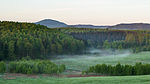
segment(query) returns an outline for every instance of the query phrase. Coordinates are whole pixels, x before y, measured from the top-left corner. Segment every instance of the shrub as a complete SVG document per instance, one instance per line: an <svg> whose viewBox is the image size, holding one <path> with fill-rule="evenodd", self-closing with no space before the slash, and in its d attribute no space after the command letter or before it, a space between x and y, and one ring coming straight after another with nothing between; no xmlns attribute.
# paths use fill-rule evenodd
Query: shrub
<svg viewBox="0 0 150 84"><path fill-rule="evenodd" d="M100 74L109 75L124 76L131 75L149 75L150 73L150 64L147 64L137 63L134 65L121 65L119 62L118 64L114 66L110 65L102 64L98 64L94 66L88 67L90 68L86 71L83 72L92 73Z"/></svg>
<svg viewBox="0 0 150 84"><path fill-rule="evenodd" d="M61 65L60 67L57 65L48 60L22 60L20 61L14 61L9 63L9 69L8 67L9 71L9 72L13 73L17 73L32 74L43 74L41 73L48 74L54 74L59 72L60 73L64 71L65 69L65 65Z"/></svg>

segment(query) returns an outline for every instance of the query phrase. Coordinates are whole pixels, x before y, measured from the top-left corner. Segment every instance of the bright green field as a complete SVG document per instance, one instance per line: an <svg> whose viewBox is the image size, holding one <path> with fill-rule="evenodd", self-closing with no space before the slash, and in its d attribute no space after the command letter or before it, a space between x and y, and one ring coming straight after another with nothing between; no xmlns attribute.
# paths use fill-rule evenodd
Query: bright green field
<svg viewBox="0 0 150 84"><path fill-rule="evenodd" d="M142 52L140 53L135 53L137 54L130 53L126 53L115 55L106 56L96 55L87 55L83 56L85 55L79 56L81 55L76 55L73 57L65 57L61 59L57 59L53 60L52 61L58 64L65 64L67 68L67 69L76 70L86 70L89 66L93 66L93 65L105 63L105 64L109 64L113 65L118 63L119 61L122 64L135 64L136 62L149 63L150 63L150 52Z"/></svg>
<svg viewBox="0 0 150 84"><path fill-rule="evenodd" d="M96 77L80 78L53 78L49 77L45 78L41 77L42 78L20 78L8 80L0 78L0 84L150 84L150 75L146 75L148 76L122 76L106 77Z"/></svg>

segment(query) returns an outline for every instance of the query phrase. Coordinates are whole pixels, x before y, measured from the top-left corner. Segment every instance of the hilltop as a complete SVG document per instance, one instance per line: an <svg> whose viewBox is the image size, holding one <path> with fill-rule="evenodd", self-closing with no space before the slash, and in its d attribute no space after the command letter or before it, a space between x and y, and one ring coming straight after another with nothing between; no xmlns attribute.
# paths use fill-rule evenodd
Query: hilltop
<svg viewBox="0 0 150 84"><path fill-rule="evenodd" d="M67 27L68 25L62 22L50 19L46 19L42 20L38 22L34 23L37 24L38 24L46 26L49 28L56 28L63 27Z"/></svg>

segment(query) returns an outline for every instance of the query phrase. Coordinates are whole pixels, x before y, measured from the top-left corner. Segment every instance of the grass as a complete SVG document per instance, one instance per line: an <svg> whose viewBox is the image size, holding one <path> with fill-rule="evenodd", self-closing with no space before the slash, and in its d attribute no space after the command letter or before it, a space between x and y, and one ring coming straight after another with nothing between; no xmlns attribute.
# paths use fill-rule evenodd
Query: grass
<svg viewBox="0 0 150 84"><path fill-rule="evenodd" d="M116 76L110 77L112 76L108 77L96 77L80 78L55 78L49 77L33 78L23 78L23 77L15 79L4 79L0 77L0 84L150 84L150 75L147 75L143 76Z"/></svg>
<svg viewBox="0 0 150 84"><path fill-rule="evenodd" d="M150 75L136 76L115 76L97 77L90 77L80 78L82 77L74 78L64 78L48 77L44 77L40 76L39 78L21 77L15 77L15 79L5 79L3 78L3 74L0 74L0 84L150 84ZM137 62L150 63L150 52L140 52L142 53L130 54L131 53L125 54L121 54L113 56L108 56L92 55L94 56L89 55L81 56L71 57L67 57L62 59L58 59L52 60L54 62L58 64L65 64L67 67L67 69L80 70L84 70L88 68L88 67L93 65L105 63L105 64L109 64L113 65L119 62L122 64L135 64Z"/></svg>
<svg viewBox="0 0 150 84"><path fill-rule="evenodd" d="M104 64L102 63L113 65L117 64L119 62L122 64L135 64L136 62L149 63L150 63L150 52L143 52L139 53L133 54L129 53L123 54L113 55L107 56L91 55L87 55L83 56L85 55L79 56L81 55L77 55L74 57L64 57L66 58L51 60L57 64L65 64L67 68L67 69L76 70L85 70L90 66L92 66L98 64Z"/></svg>

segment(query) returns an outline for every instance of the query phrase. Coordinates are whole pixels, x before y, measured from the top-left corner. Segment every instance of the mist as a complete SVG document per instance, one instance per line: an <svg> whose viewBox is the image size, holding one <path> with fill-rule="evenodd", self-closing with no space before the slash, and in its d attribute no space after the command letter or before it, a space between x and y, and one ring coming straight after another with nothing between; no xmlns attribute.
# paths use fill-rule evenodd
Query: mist
<svg viewBox="0 0 150 84"><path fill-rule="evenodd" d="M116 64L122 60L126 57L127 57L131 54L132 54L131 50L118 50L108 49L106 50L98 49L90 48L92 49L88 49L85 54L77 55L60 55L55 58L56 59L51 60L57 64L65 64L67 68L67 69L72 70L85 70L90 66L92 66L98 64L104 64L102 63L109 64Z"/></svg>
<svg viewBox="0 0 150 84"><path fill-rule="evenodd" d="M86 53L79 55L59 55L55 58L58 59L64 59L68 58L66 59L73 58L82 58L86 59L91 58L106 58L104 57L108 58L112 58L117 57L115 58L120 57L125 57L131 54L132 53L131 50L120 50L106 49L105 50L99 49L95 49L91 48L93 49L88 49L88 50L84 52Z"/></svg>

